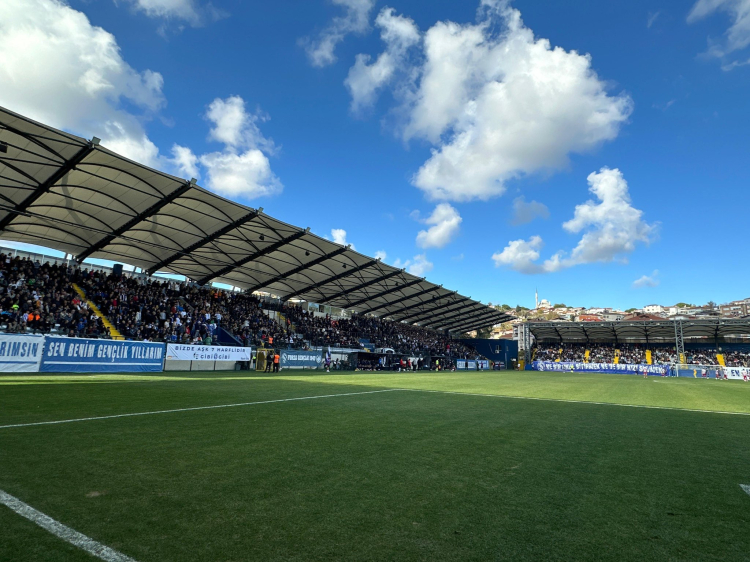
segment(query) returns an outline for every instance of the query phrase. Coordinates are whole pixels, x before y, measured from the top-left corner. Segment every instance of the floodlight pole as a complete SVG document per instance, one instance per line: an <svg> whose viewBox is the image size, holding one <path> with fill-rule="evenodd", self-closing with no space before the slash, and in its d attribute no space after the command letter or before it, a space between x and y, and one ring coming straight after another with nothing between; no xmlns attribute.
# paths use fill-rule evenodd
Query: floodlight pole
<svg viewBox="0 0 750 562"><path fill-rule="evenodd" d="M682 320L675 320L674 323L675 332L676 348L678 356L678 360L681 365L686 363L684 343Z"/></svg>

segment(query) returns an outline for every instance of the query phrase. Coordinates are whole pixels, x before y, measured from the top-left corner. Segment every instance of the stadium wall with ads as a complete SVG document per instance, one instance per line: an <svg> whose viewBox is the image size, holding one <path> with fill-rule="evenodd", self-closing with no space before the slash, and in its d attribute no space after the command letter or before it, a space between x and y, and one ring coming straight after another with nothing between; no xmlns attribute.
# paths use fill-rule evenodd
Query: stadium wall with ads
<svg viewBox="0 0 750 562"><path fill-rule="evenodd" d="M38 372L43 351L45 338L40 335L0 334L0 372Z"/></svg>
<svg viewBox="0 0 750 562"><path fill-rule="evenodd" d="M323 362L323 352L318 351L282 350L280 354L280 368L319 368Z"/></svg>
<svg viewBox="0 0 750 562"><path fill-rule="evenodd" d="M40 372L162 372L165 354L165 344L161 343L58 337L46 337L40 368Z"/></svg>
<svg viewBox="0 0 750 562"><path fill-rule="evenodd" d="M626 364L593 363L573 362L561 362L533 361L527 368L527 370L566 372L573 371L583 371L603 373L622 374L643 374L644 369L651 375L661 376L665 374L669 374L669 365L658 364L654 365Z"/></svg>
<svg viewBox="0 0 750 562"><path fill-rule="evenodd" d="M167 344L166 360L201 361L252 361L252 347L246 347L214 346L197 345Z"/></svg>
<svg viewBox="0 0 750 562"><path fill-rule="evenodd" d="M456 370L489 370L490 366L488 360L456 360Z"/></svg>

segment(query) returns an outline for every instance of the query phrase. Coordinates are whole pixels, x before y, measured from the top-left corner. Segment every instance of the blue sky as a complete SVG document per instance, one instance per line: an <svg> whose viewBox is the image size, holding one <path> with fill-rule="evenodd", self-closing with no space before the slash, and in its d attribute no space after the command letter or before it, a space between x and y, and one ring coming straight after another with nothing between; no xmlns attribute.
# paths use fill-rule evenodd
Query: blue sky
<svg viewBox="0 0 750 562"><path fill-rule="evenodd" d="M484 302L531 305L537 286L541 297L571 305L637 307L652 303L724 301L747 297L747 179L750 175L750 63L750 0L589 2L471 1L282 0L277 2L174 0L70 0L5 0L0 6L0 105L83 136L96 135L116 151L184 177L196 175L201 185L321 235L348 242L367 255L385 252L386 260Z"/></svg>

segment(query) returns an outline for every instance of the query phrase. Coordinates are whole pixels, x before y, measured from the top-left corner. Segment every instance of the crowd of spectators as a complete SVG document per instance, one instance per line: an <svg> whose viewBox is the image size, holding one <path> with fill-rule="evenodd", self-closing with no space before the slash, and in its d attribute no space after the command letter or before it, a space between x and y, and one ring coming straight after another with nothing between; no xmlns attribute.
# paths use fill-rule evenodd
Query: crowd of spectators
<svg viewBox="0 0 750 562"><path fill-rule="evenodd" d="M0 253L0 326L10 333L46 333L55 332L63 335L95 338L108 334L103 322L73 290L69 281L70 273L68 266L64 264L41 263L27 258L13 257L8 254Z"/></svg>
<svg viewBox="0 0 750 562"><path fill-rule="evenodd" d="M262 310L261 302L252 295L193 285L185 282L139 277L117 276L94 270L78 270L73 278L122 335L129 339L201 344L210 345L216 342L219 329L223 329L246 345L287 343L291 334Z"/></svg>
<svg viewBox="0 0 750 562"><path fill-rule="evenodd" d="M433 330L378 318L354 314L349 318L335 319L328 315L316 315L297 306L292 305L284 307L282 311L299 336L313 346L326 346L357 349L363 349L366 342L375 348L393 349L397 353L415 356L424 355L433 355L460 358L476 358L476 352L461 343Z"/></svg>
<svg viewBox="0 0 750 562"><path fill-rule="evenodd" d="M112 337L102 320L73 289L72 284L77 284L124 338L145 341L215 344L219 330L223 329L243 345L264 345L268 347L294 347L327 346L352 349L389 348L400 354L454 358L477 358L474 350L434 330L362 315L339 319L305 310L301 306L283 305L272 307L281 314L268 314L270 306L253 295L200 286L180 281L133 275L115 275L107 271L64 263L53 264L0 254L0 327L9 332L55 333L75 337Z"/></svg>
<svg viewBox="0 0 750 562"><path fill-rule="evenodd" d="M659 364L678 364L679 360L675 346L647 346L643 344L611 344L553 343L537 345L534 356L535 360L543 361L586 362L585 351L589 351L588 363L614 363L615 356L619 353L618 364L647 364L646 350L650 348L652 363ZM686 364L699 365L714 365L718 364L717 354L723 354L726 366L750 366L750 352L742 351L729 351L710 348L711 349L686 349L685 354Z"/></svg>

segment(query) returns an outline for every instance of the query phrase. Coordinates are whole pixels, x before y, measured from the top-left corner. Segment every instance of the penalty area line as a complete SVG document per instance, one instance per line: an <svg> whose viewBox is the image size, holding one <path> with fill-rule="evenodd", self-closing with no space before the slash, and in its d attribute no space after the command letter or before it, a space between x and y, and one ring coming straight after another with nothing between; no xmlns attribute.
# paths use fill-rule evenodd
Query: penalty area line
<svg viewBox="0 0 750 562"><path fill-rule="evenodd" d="M505 395L489 394L434 390L401 388L396 390L401 390L417 392L445 394L463 396L472 396L501 398L536 401L543 401L565 403L613 406L633 408L663 410L730 415L746 416L750 416L750 412L738 412L683 408L664 406L655 406L606 402L602 402L579 400L532 397Z"/></svg>
<svg viewBox="0 0 750 562"><path fill-rule="evenodd" d="M48 532L98 558L107 562L136 562L135 560L111 548L104 545L40 512L12 495L0 490L0 503L6 506L19 515L34 523Z"/></svg>
<svg viewBox="0 0 750 562"><path fill-rule="evenodd" d="M4 429L36 426L53 425L89 421L141 416L216 409L229 408L297 401L372 394L406 390L405 389L393 388L395 389L387 389L371 391L345 393L299 397L250 402L204 406L193 407L165 410L118 414L102 416L28 423L4 425L0 426L0 429Z"/></svg>

